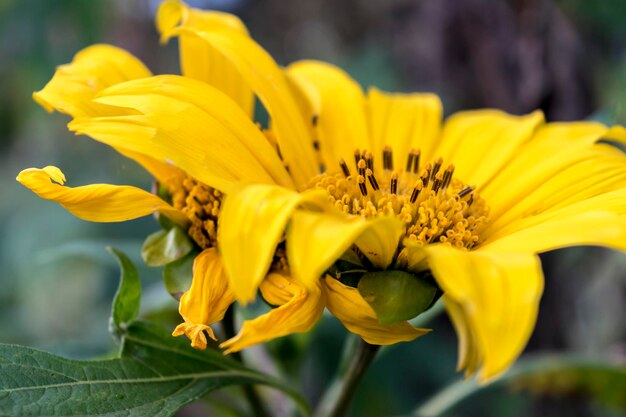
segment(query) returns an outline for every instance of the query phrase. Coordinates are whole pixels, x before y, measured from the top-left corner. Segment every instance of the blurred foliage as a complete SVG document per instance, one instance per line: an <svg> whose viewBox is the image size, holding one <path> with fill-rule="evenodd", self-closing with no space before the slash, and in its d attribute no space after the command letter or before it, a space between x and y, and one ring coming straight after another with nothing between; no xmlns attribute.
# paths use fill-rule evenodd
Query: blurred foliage
<svg viewBox="0 0 626 417"><path fill-rule="evenodd" d="M148 268L141 260L142 239L161 228L151 217L122 224L96 224L80 221L55 204L41 200L15 182L14 178L21 168L54 164L65 170L70 186L98 182L136 185L150 190L152 180L131 162L99 144L67 132L65 115L48 115L31 100L31 93L44 85L59 64L69 62L75 52L94 42L109 42L130 50L157 73L178 73L176 44L160 47L152 21L157 0L0 0L0 159L0 228L0 341L28 345L79 359L108 353L114 348L106 327L119 276L115 260L103 250L111 244L129 255L142 277L142 305L140 316L159 320L172 328L177 319L177 304L163 285L161 268ZM623 0L586 1L582 0L387 0L305 0L291 3L283 0L195 0L195 6L223 8L241 15L255 38L283 64L306 57L338 63L365 86L374 85L387 90L436 92L443 97L447 113L462 108L495 107L518 113L541 107L551 120L595 118L607 122L626 122L626 4ZM546 275L546 289L536 330L527 350L571 352L623 362L626 356L626 276L626 260L623 254L595 248L577 248L550 253L542 258ZM403 415L461 376L455 372L456 337L445 315L431 322L434 332L412 343L393 346L383 352L363 380L351 415L355 416ZM290 379L315 405L340 360L345 332L335 319L327 316L311 334L275 340L264 349L250 349L243 356L261 370ZM613 416L613 411L565 392L557 399L492 390L468 399L459 415L513 417L526 415L588 417ZM178 292L181 271L190 270L184 259L168 270L170 291ZM228 390L202 405L218 415L227 415L224 406L231 394ZM271 367L267 352L285 358L285 367ZM189 408L180 415L194 415L197 409ZM269 396L280 406L280 397Z"/></svg>
<svg viewBox="0 0 626 417"><path fill-rule="evenodd" d="M456 415L466 401L474 395L496 390L505 396L512 393L529 392L535 397L574 398L588 398L599 405L606 406L609 412L626 413L626 367L610 362L555 355L532 355L519 361L502 377L484 386L474 381L460 381L445 388L415 410L412 417L437 417L447 415ZM484 416L491 411L488 402L482 406Z"/></svg>

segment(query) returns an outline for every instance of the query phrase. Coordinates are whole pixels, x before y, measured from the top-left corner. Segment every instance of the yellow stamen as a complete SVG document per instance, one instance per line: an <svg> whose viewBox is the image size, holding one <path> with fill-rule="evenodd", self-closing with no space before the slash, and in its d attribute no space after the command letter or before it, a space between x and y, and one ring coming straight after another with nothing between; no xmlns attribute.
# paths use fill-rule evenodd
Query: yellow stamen
<svg viewBox="0 0 626 417"><path fill-rule="evenodd" d="M480 233L487 221L489 209L482 198L475 191L475 187L468 186L458 179L454 178L454 165L450 164L443 170L443 159L439 158L423 167L418 178L414 177L419 171L419 150L410 150L407 161L407 170L403 172L392 172L388 169L390 165L391 148L387 147L382 151L383 163L379 170L375 168L372 153L365 151L355 151L355 158L358 175L351 176L344 161L340 161L341 171L322 174L315 178L309 187L327 189L331 203L345 214L358 215L367 218L394 215L403 220L406 225L406 237L419 244L440 243L446 245L469 249L480 243ZM380 184L389 184L388 189Z"/></svg>
<svg viewBox="0 0 626 417"><path fill-rule="evenodd" d="M167 185L168 190L172 198L172 205L185 213L191 222L188 231L189 236L203 249L217 246L217 220L221 203L222 196L220 192L197 181L191 177L187 177L182 180L173 181Z"/></svg>

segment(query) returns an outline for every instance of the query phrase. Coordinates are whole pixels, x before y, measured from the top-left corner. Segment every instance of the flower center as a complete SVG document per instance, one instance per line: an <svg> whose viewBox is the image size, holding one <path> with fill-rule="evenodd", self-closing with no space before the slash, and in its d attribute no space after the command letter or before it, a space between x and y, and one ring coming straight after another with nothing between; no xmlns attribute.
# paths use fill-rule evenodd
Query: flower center
<svg viewBox="0 0 626 417"><path fill-rule="evenodd" d="M221 192L197 181L191 177L186 177L183 179L178 179L168 184L168 190L171 196L173 206L186 214L190 221L190 225L187 231L189 236L203 249L217 246L217 222L222 196Z"/></svg>
<svg viewBox="0 0 626 417"><path fill-rule="evenodd" d="M453 176L454 172L454 165L450 164L445 167L441 157L432 162L420 166L420 150L413 150L409 152L404 170L394 170L391 147L386 147L383 152L382 167L374 166L374 156L368 151L355 151L353 171L343 159L340 163L341 173L326 172L318 176L312 181L310 188L326 189L330 196L330 201L339 209L348 215L359 215L365 218L387 215L395 215L403 221L406 227L405 237L420 244L440 243L461 248L471 249L480 243L480 231L488 219L489 209L485 202L475 191L475 187L467 185Z"/></svg>

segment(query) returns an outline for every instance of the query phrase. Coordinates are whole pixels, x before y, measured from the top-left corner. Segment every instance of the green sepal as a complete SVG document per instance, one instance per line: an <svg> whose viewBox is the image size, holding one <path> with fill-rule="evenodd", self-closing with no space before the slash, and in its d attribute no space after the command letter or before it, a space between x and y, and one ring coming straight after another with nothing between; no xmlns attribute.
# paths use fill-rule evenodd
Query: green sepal
<svg viewBox="0 0 626 417"><path fill-rule="evenodd" d="M438 293L438 287L432 283L408 272L393 270L370 272L363 274L357 287L361 295L376 313L378 320L381 324L390 324L414 318L432 306L434 300Z"/></svg>
<svg viewBox="0 0 626 417"><path fill-rule="evenodd" d="M163 269L163 278L166 289L176 300L179 300L183 293L187 291L191 285L193 273L193 264L195 257L199 254L195 251L192 251L182 258L170 263L166 264Z"/></svg>
<svg viewBox="0 0 626 417"><path fill-rule="evenodd" d="M193 248L193 244L185 232L178 227L175 226L168 230L161 230L150 235L144 242L141 253L145 263L149 266L162 266L180 259L189 253Z"/></svg>
<svg viewBox="0 0 626 417"><path fill-rule="evenodd" d="M117 258L121 271L120 281L119 286L113 301L111 315L109 322L109 329L114 338L119 341L126 332L129 324L137 317L140 308L141 286L140 278L136 268L127 256L122 252L112 247L107 247L108 251Z"/></svg>

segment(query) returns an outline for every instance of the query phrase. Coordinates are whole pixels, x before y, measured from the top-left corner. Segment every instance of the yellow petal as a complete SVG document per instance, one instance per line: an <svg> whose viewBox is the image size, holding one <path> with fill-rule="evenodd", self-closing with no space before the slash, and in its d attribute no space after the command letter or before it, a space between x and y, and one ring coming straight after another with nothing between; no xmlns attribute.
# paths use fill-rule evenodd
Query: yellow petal
<svg viewBox="0 0 626 417"><path fill-rule="evenodd" d="M233 31L227 33L214 31L210 32L185 27L174 30L176 33L191 32L206 42L208 46L221 54L234 65L258 97L271 116L272 128L275 134L283 157L298 188L303 189L308 183L312 177L319 173L319 167L317 163L312 141L308 134L306 126L307 121L303 120L296 101L291 93L290 87L281 69L267 52L247 36Z"/></svg>
<svg viewBox="0 0 626 417"><path fill-rule="evenodd" d="M457 365L457 371L465 370L467 376L472 375L479 369L481 358L475 334L473 329L467 321L467 317L462 307L451 298L444 295L443 298L448 315L452 322L457 334L459 349Z"/></svg>
<svg viewBox="0 0 626 417"><path fill-rule="evenodd" d="M438 283L445 293L446 303L457 328L464 329L459 336L460 363L470 374L480 367L479 378L484 381L496 376L508 368L521 353L531 334L536 320L540 298L543 288L543 275L538 257L530 253L494 253L490 251L482 250L467 252L441 245L425 246L430 267Z"/></svg>
<svg viewBox="0 0 626 417"><path fill-rule="evenodd" d="M199 349L205 349L207 345L206 332L212 340L217 340L213 331L209 326L222 320L226 311L234 301L234 296L228 286L228 281L224 273L220 256L216 248L209 248L200 253L194 261L192 283L190 289L181 296L179 307L179 312L185 322L177 326L173 333L174 337L184 334L191 340L192 347Z"/></svg>
<svg viewBox="0 0 626 417"><path fill-rule="evenodd" d="M265 185L249 185L233 191L226 198L220 212L218 239L220 250L223 255L225 268L231 283L231 287L239 300L245 303L253 300L257 289L270 267L277 245L283 237L284 230L296 207L304 202L325 198L326 193L323 189L305 193L297 193L277 186Z"/></svg>
<svg viewBox="0 0 626 417"><path fill-rule="evenodd" d="M538 111L525 116L513 116L497 110L478 110L457 113L446 120L439 147L435 151L435 157L442 156L446 162L454 163L456 167L455 174L465 182L481 186L486 183L516 156L520 147L531 139L534 132L544 119L542 113Z"/></svg>
<svg viewBox="0 0 626 417"><path fill-rule="evenodd" d="M116 117L80 118L70 123L70 128L78 133L87 135L116 147L123 148L173 164L204 183L224 191L237 179L255 182L277 183L289 187L294 187L291 179L274 150L259 130L245 115L235 103L218 90L204 83L182 77L165 75L137 80L117 85L102 92L96 101L117 106L131 108L142 114Z"/></svg>
<svg viewBox="0 0 626 417"><path fill-rule="evenodd" d="M19 182L42 198L57 202L73 214L84 220L96 222L117 222L129 220L144 216L158 211L173 220L181 224L186 224L188 220L185 214L174 208L156 196L143 190L129 186L118 186L106 184L95 184L72 188L63 185L65 181L65 175L56 167L48 166L42 169L31 168L21 171L17 178Z"/></svg>
<svg viewBox="0 0 626 417"><path fill-rule="evenodd" d="M337 280L327 276L323 281L323 288L326 295L327 307L332 314L341 321L344 326L351 332L358 335L368 343L378 345L389 345L401 342L411 341L429 332L431 330L412 327L407 321L384 325L379 323L373 310L361 296L356 288L348 287Z"/></svg>
<svg viewBox="0 0 626 417"><path fill-rule="evenodd" d="M604 149L600 146L595 146L577 161L548 177L540 184L523 196L507 212L496 211L492 216L486 230L481 234L483 238L490 241L530 225L540 223L543 219L551 217L557 212L563 214L563 210L574 210L581 205L588 210L608 210L602 204L603 195L609 195L608 199L613 191L626 188L626 158L620 150L614 149Z"/></svg>
<svg viewBox="0 0 626 417"><path fill-rule="evenodd" d="M530 252L539 253L565 247L586 245L597 246L604 246L626 251L626 214L618 214L607 212L597 211L595 212L584 212L563 216L555 216L548 220L506 235L495 240L486 242L482 247L489 251L516 252ZM622 200L626 202L626 192L621 192Z"/></svg>
<svg viewBox="0 0 626 417"><path fill-rule="evenodd" d="M264 298L271 304L278 307L255 319L244 321L243 326L238 335L220 345L224 349L226 354L239 351L252 345L268 341L288 334L308 332L318 321L324 309L324 301L319 283L311 289L306 289L284 275L277 273L271 273L261 282L260 289Z"/></svg>
<svg viewBox="0 0 626 417"><path fill-rule="evenodd" d="M406 165L408 152L411 148L420 149L423 161L431 161L434 157L433 152L439 141L442 122L443 107L439 97L433 94L396 94L386 93L372 87L368 92L367 100L372 141L372 148L375 158L382 158L382 151L385 146L390 146L393 151L393 170L403 170Z"/></svg>
<svg viewBox="0 0 626 417"><path fill-rule="evenodd" d="M74 117L94 116L107 116L129 114L129 110L92 101L100 91L110 86L134 79L148 77L152 74L140 61L129 53L119 48L110 45L100 44L88 47L76 54L72 63L60 66L53 77L41 91L33 93L33 98L48 111L56 110ZM160 181L164 182L169 178L180 174L176 168L170 165L159 162L147 156L119 148L119 152L138 163Z"/></svg>
<svg viewBox="0 0 626 417"><path fill-rule="evenodd" d="M157 180L160 184L168 184L178 178L182 179L185 175L183 171L176 167L168 163L160 162L155 159L151 156L131 151L122 148L118 148L115 150L122 155L137 162L141 166Z"/></svg>
<svg viewBox="0 0 626 417"><path fill-rule="evenodd" d="M371 142L369 136L365 111L365 100L362 88L342 70L332 65L316 61L300 61L290 65L287 69L287 73L293 78L298 81L296 85L307 86L301 90L302 95L309 99L313 109L318 101L320 109L316 119L316 130L320 144L320 148L326 167L331 170L338 170L341 159L349 163L354 160L354 153L356 149L364 150L366 148L371 151Z"/></svg>
<svg viewBox="0 0 626 417"><path fill-rule="evenodd" d="M120 110L91 101L99 91L107 87L126 81L151 76L150 71L136 58L124 50L110 45L98 44L84 49L75 55L72 63L60 66L53 77L43 89L33 94L33 98L48 111L56 110L74 117L113 114L123 114Z"/></svg>
<svg viewBox="0 0 626 417"><path fill-rule="evenodd" d="M552 123L541 126L531 140L521 148L515 158L486 184L478 184L481 196L485 198L491 208L491 223L496 222L498 218L511 210L525 198L539 188L550 178L570 167L584 161L598 159L597 148L606 148L606 145L597 145L596 142L603 137L611 137L626 143L626 134L621 138L620 133L624 130L618 127L609 128L601 124L593 122L573 122L571 123Z"/></svg>
<svg viewBox="0 0 626 417"><path fill-rule="evenodd" d="M247 115L252 116L254 101L254 96L250 87L244 80L232 63L217 51L209 46L206 41L196 36L194 32L235 32L247 36L247 29L240 19L233 15L215 11L202 10L191 8L179 1L170 0L162 3L157 12L156 21L158 29L164 42L173 36L179 35L180 60L182 72L184 76L205 82L217 88L233 99ZM176 31L181 28L190 29L189 31Z"/></svg>
<svg viewBox="0 0 626 417"><path fill-rule="evenodd" d="M340 214L330 213L309 212L300 210L294 213L287 234L287 255L294 278L309 288L315 286L323 273L348 249L355 243L366 257L377 267L381 269L387 268L392 260L404 229L402 222L394 217L381 217L365 220L358 217L348 217Z"/></svg>

